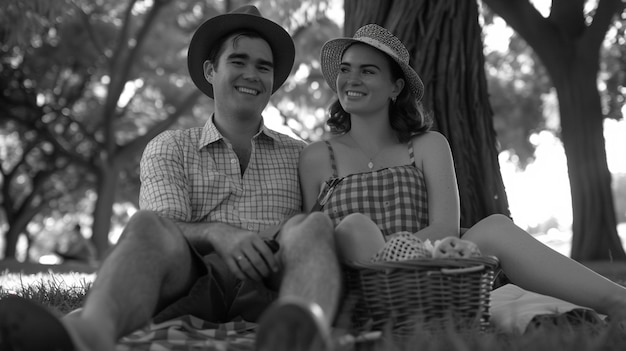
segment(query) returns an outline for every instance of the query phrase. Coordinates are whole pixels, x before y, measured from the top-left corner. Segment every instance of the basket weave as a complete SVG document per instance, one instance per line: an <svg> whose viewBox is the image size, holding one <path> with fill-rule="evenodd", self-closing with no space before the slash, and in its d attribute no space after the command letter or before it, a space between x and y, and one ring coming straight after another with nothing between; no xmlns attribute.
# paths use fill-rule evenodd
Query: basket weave
<svg viewBox="0 0 626 351"><path fill-rule="evenodd" d="M342 321L350 320L350 329L357 332L391 329L395 335L409 335L415 332L416 328L439 330L451 327L478 327L484 330L489 324L490 294L496 270L499 264L498 259L492 256L482 256L473 258L417 259L398 262L354 263L344 266L346 292L340 317Z"/></svg>

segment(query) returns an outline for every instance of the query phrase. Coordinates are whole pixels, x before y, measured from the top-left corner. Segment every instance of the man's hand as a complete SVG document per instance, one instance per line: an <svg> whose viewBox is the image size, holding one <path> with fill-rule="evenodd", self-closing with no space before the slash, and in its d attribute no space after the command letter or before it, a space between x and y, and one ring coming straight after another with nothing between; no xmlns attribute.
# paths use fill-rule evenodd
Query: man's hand
<svg viewBox="0 0 626 351"><path fill-rule="evenodd" d="M279 270L278 260L270 248L258 233L241 230L232 230L231 232L214 241L213 245L216 251L226 263L231 270L239 279L260 282Z"/></svg>
<svg viewBox="0 0 626 351"><path fill-rule="evenodd" d="M189 241L200 254L204 255L214 252L218 254L237 278L244 280L260 281L279 269L278 255L275 255L259 233L244 230L222 223L192 223L178 222L177 224Z"/></svg>

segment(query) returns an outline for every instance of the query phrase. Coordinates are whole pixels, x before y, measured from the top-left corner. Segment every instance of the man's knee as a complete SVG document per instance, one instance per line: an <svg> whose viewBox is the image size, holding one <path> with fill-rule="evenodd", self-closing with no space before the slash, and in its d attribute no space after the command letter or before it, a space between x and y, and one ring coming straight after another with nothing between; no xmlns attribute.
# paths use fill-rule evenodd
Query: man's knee
<svg viewBox="0 0 626 351"><path fill-rule="evenodd" d="M303 214L292 217L289 221L287 221L280 235L282 242L289 246L297 246L312 244L322 242L328 244L333 242L333 224L328 216L320 212L314 212L307 215Z"/></svg>
<svg viewBox="0 0 626 351"><path fill-rule="evenodd" d="M326 232L332 232L333 224L330 218L325 214L321 212L313 212L304 218L301 223L302 225L311 226L314 228L319 228L319 230Z"/></svg>
<svg viewBox="0 0 626 351"><path fill-rule="evenodd" d="M159 250L166 254L170 251L177 251L176 254L182 249L187 249L187 244L182 233L175 223L167 219L162 217L151 211L142 210L135 213L128 222L122 234L120 245L127 241L140 243L146 249L152 249Z"/></svg>

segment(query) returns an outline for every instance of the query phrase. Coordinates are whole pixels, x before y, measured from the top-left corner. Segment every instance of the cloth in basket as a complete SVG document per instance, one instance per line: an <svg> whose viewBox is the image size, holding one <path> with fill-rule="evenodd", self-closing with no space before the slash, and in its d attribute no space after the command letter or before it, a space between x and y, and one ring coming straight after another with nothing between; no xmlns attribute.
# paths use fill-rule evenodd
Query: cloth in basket
<svg viewBox="0 0 626 351"><path fill-rule="evenodd" d="M430 242L427 244L423 242L414 235L408 232L402 232L394 235L386 242L384 247L371 258L371 262L380 262L401 261L422 258L428 258L432 257L432 245L428 246Z"/></svg>

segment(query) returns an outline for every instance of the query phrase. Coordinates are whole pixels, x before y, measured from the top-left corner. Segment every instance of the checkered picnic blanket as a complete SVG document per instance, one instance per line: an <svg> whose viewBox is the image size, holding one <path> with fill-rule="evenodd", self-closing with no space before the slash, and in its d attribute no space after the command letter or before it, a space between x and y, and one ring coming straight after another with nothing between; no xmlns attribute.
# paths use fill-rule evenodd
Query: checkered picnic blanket
<svg viewBox="0 0 626 351"><path fill-rule="evenodd" d="M220 324L208 322L190 315L182 317L161 323L155 324L153 323L121 339L117 346L115 351L182 351L193 350L216 351L248 351L254 349L255 332L257 324L248 322L232 322Z"/></svg>
<svg viewBox="0 0 626 351"><path fill-rule="evenodd" d="M121 339L118 344L115 351L229 351L254 351L257 324L248 322L211 323L190 315L186 315L176 319L157 324L153 323ZM491 298L491 321L496 328L508 332L516 332L523 333L531 322L533 317L542 316L551 316L555 317L572 310L579 310L584 308L558 299L530 292L510 284L492 291ZM346 336L338 341L342 345L350 345L356 342L368 340L369 335L351 339ZM598 315L600 321L606 316ZM596 314L591 309L589 313Z"/></svg>

